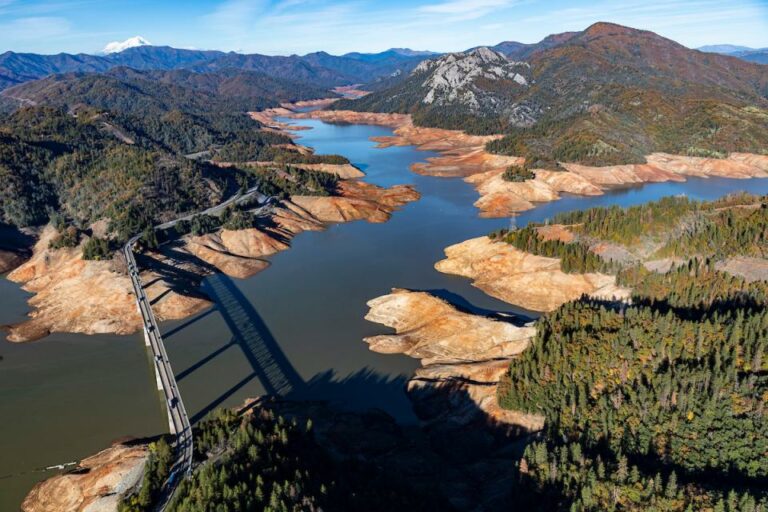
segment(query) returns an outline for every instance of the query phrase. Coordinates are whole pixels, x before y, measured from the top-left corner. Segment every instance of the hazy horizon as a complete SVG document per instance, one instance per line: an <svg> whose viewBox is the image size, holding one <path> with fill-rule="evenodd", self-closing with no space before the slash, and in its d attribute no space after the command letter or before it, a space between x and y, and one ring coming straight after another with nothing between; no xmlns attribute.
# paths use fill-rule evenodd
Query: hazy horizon
<svg viewBox="0 0 768 512"><path fill-rule="evenodd" d="M714 0L639 1L621 2L544 2L532 0L439 0L407 2L396 0L385 5L367 0L334 2L323 0L246 0L167 2L159 4L141 0L136 2L80 0L0 0L0 50L52 54L64 52L98 54L109 44L140 35L153 45L274 55L304 54L318 50L338 55L350 52L378 52L394 47L442 52L459 51L475 46L496 44L502 41L537 42L550 34L583 29L600 20L652 31L692 48L706 45L731 44L758 48L768 46L768 0L733 1L727 4Z"/></svg>

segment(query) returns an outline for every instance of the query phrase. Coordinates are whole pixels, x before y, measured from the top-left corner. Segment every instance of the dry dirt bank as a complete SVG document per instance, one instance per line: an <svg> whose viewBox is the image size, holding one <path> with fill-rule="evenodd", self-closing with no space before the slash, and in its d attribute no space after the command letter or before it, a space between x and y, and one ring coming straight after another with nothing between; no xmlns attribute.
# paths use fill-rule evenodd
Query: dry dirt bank
<svg viewBox="0 0 768 512"><path fill-rule="evenodd" d="M484 144L501 136L473 136L460 131L415 126L409 115L364 112L319 110L308 112L294 112L289 107L260 112L258 119L268 125L275 124L274 117L283 116L298 119L318 119L328 122L381 125L394 128L394 135L374 138L380 147L412 145L418 149L437 152L441 155L413 165L412 170L420 174L444 177L462 177L476 188L481 197L475 203L484 217L504 217L534 208L536 203L558 200L563 193L586 195L600 195L611 188L654 182L683 181L689 177L715 177L738 178L768 177L768 155L733 153L723 159L693 157L656 153L646 156L647 163L597 167L566 163L564 171L556 172L534 168L535 178L524 182L510 182L503 179L502 174L509 166L523 164L523 158L487 153ZM304 129L299 126L279 125L283 129Z"/></svg>
<svg viewBox="0 0 768 512"><path fill-rule="evenodd" d="M615 276L598 273L580 274L565 273L560 268L560 260L526 253L502 241L494 241L484 235L449 247L445 251L447 257L434 265L437 270L444 273L462 276L473 280L473 285L495 298L536 311L551 311L568 301L576 299L585 294L601 298L627 298L630 291L616 285Z"/></svg>
<svg viewBox="0 0 768 512"><path fill-rule="evenodd" d="M409 186L397 186L386 189L358 181L341 181L337 197L296 196L274 208L268 226L238 231L223 231L196 237L185 237L181 242L168 245L142 259L142 278L158 320L182 319L196 313L211 305L196 289L204 275L219 271L240 279L251 276L268 266L263 257L288 248L292 237L304 231L322 230L329 223L363 220L380 223L388 220L392 212L408 202L418 199L418 193ZM86 261L81 258L81 247L52 250L48 245L56 235L55 229L49 225L43 231L34 248L32 257L8 275L9 279L23 284L23 288L35 294L28 302L32 308L29 320L9 327L8 340L18 342L35 340L56 332L129 334L141 329L141 319L136 309L130 281L120 255L108 261Z"/></svg>
<svg viewBox="0 0 768 512"><path fill-rule="evenodd" d="M135 486L142 477L144 465L148 457L148 451L146 445L129 446L117 444L81 461L78 467L79 471L57 475L37 484L26 497L22 505L22 511L30 512L111 512L116 510L120 497L128 490Z"/></svg>
<svg viewBox="0 0 768 512"><path fill-rule="evenodd" d="M502 409L496 401L496 389L500 379L507 369L511 358L525 350L536 329L530 325L518 326L508 322L462 312L444 301L428 293L394 289L390 294L368 301L369 311L365 319L394 328L395 334L373 336L365 339L371 350L382 353L401 353L420 359L423 365L408 383L408 392L420 417L429 424L436 425L446 421L462 427L480 423L516 432L540 430L543 426L543 417Z"/></svg>

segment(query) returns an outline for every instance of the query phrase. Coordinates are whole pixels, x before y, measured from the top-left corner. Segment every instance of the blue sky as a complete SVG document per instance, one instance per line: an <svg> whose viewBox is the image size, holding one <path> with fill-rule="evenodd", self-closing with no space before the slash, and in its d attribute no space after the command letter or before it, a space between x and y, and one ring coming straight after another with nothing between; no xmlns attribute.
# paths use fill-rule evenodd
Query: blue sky
<svg viewBox="0 0 768 512"><path fill-rule="evenodd" d="M552 33L582 29L594 22L602 20L651 30L691 47L719 43L728 43L768 48L768 0L630 0L621 2L601 0L548 1L526 0L341 0L193 0L181 1L159 0L0 0L0 52L7 50L43 53L72 52L98 53L108 42L141 35L154 44L187 48L214 49L271 54L286 54L325 50L336 54L351 51L378 51L393 47L450 51L508 40L534 42Z"/></svg>

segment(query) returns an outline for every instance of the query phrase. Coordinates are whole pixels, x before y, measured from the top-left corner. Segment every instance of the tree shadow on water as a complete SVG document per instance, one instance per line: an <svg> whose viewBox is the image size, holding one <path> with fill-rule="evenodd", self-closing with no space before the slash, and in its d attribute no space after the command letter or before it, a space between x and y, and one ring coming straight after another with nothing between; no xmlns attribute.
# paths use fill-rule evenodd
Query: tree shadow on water
<svg viewBox="0 0 768 512"><path fill-rule="evenodd" d="M513 310L507 311L488 310L475 305L470 302L461 295L450 291L446 289L429 289L427 290L413 290L426 292L447 302L462 312L485 316L491 318L515 324L521 326L534 320L536 318Z"/></svg>

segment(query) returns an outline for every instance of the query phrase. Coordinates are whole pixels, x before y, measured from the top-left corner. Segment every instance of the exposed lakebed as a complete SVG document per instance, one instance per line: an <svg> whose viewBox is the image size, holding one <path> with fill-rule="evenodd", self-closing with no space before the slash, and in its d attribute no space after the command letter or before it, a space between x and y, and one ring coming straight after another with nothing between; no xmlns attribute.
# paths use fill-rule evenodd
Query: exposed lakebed
<svg viewBox="0 0 768 512"><path fill-rule="evenodd" d="M472 205L478 194L459 178L437 178L415 175L409 165L437 155L407 147L375 148L369 137L390 135L389 128L355 125L332 125L311 119L300 123L313 129L300 132L300 142L322 153L344 154L367 174L365 180L378 185L413 184L423 197L405 206L383 225L360 222L335 225L323 232L305 232L292 241L292 248L270 258L272 266L248 280L235 280L221 275L208 278L205 286L217 303L216 308L190 319L162 324L167 346L188 411L196 420L214 407L232 405L277 386L291 398L332 399L356 408L381 408L403 422L416 422L404 390L404 383L419 363L408 357L371 353L362 338L384 332L382 327L364 320L367 300L386 294L394 287L427 290L471 311L525 312L490 297L471 286L468 280L438 273L433 267L448 246L509 225L509 219L481 219ZM126 336L53 334L42 341L16 345L0 341L0 454L0 510L14 510L34 482L51 475L36 469L77 460L101 449L117 438L149 435L163 431L166 422L141 334ZM768 180L692 179L684 183L657 183L589 197L568 196L525 212L514 220L517 225L543 220L559 212L599 205L631 205L681 193L697 199L710 199L738 189L768 194ZM19 321L27 311L27 295L16 284L0 279L0 324Z"/></svg>

